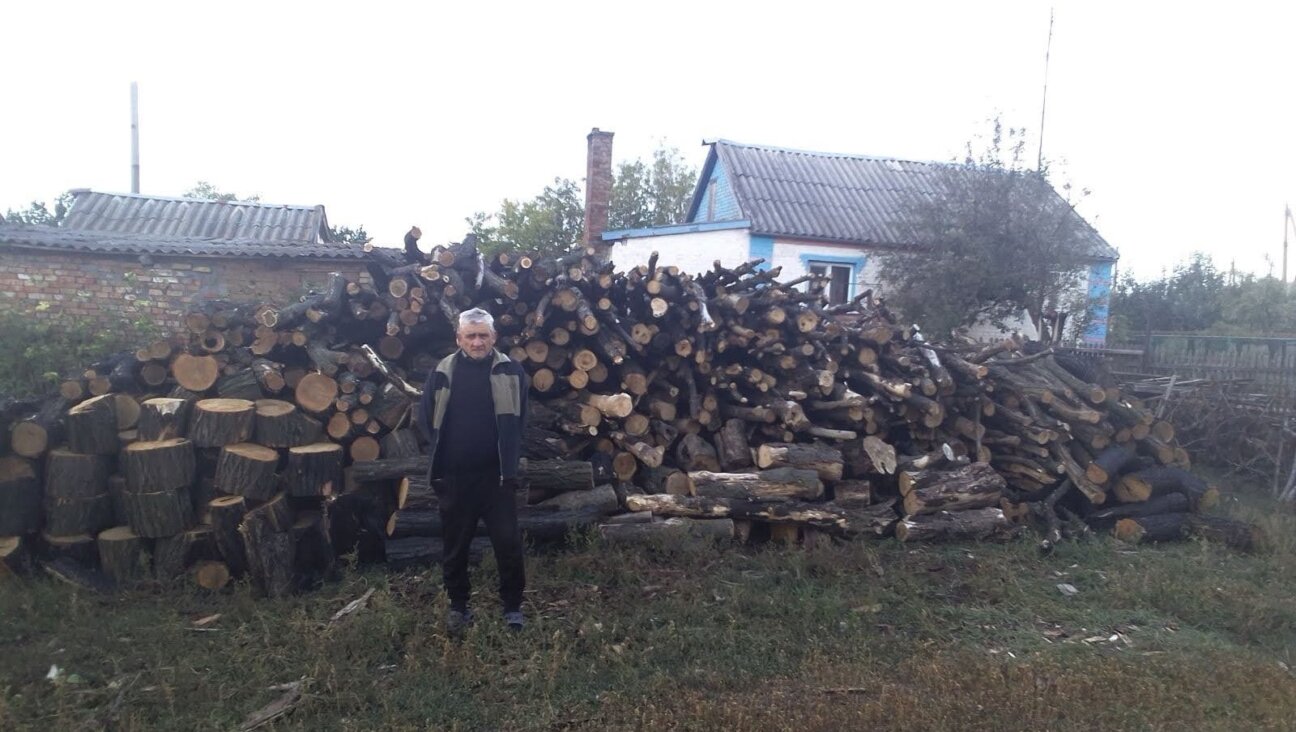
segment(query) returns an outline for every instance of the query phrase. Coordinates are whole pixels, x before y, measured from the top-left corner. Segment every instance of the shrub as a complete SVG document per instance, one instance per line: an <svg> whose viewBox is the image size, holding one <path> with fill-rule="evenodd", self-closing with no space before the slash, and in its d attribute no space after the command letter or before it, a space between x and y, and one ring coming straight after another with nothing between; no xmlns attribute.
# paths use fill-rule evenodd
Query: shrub
<svg viewBox="0 0 1296 732"><path fill-rule="evenodd" d="M160 335L160 328L148 321L122 321L111 326L82 320L37 321L29 314L8 312L0 314L0 380L0 395L19 396L33 396L49 391L65 375L81 373L93 363L121 350L134 350Z"/></svg>

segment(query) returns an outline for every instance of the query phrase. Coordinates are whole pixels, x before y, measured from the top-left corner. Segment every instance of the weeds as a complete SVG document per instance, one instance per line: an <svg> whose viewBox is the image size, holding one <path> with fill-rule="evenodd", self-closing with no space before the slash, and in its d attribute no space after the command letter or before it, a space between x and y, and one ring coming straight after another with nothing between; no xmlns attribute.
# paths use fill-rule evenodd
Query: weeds
<svg viewBox="0 0 1296 732"><path fill-rule="evenodd" d="M803 550L693 548L641 552L583 542L571 550L534 555L529 561L528 629L520 636L507 633L497 615L494 566L488 559L475 577L478 623L457 643L443 633L445 603L436 569L396 574L361 568L316 593L275 601L256 599L245 584L218 596L187 589L140 590L115 598L90 597L38 580L5 586L0 597L0 729L31 729L102 725L115 715L116 729L228 729L277 696L266 687L306 677L310 687L300 706L275 729L388 729L838 729L865 725L885 729L1275 729L1289 727L1295 707L1296 576L1292 543L1293 517L1266 511L1263 519L1277 540L1271 553L1247 557L1207 543L1130 548L1105 539L1067 543L1043 558L1031 544L906 547L889 541ZM371 587L376 590L366 608L325 629L332 613ZM1229 511L1259 515L1265 506L1239 501ZM192 621L217 613L222 617L201 632ZM1063 582L1079 590L1073 597L1057 590ZM57 682L45 678L53 664L61 670Z"/></svg>

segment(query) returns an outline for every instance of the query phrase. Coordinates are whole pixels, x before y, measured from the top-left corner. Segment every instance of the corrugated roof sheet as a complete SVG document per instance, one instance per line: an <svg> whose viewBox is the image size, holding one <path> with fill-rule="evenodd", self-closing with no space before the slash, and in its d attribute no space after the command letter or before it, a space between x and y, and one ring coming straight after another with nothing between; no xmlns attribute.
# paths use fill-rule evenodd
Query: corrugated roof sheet
<svg viewBox="0 0 1296 732"><path fill-rule="evenodd" d="M112 254L146 254L229 257L262 257L358 259L366 257L362 245L333 242L273 242L243 239L211 239L191 237L164 237L145 235L124 235L73 230L64 227L0 223L0 245Z"/></svg>
<svg viewBox="0 0 1296 732"><path fill-rule="evenodd" d="M821 153L742 144L722 140L712 143L712 155L727 169L744 218L751 220L753 233L791 237L888 246L904 246L915 244L914 200L946 197L952 171L968 175L991 175L948 164L841 154ZM1119 254L1050 186L1053 203L1073 220L1081 232L1089 255L1097 258L1116 259ZM700 197L695 197L690 219L694 218Z"/></svg>
<svg viewBox="0 0 1296 732"><path fill-rule="evenodd" d="M73 202L62 226L34 226L0 222L0 244L61 250L104 253L206 256L364 258L363 245L332 242L323 206L291 206L249 202L229 202L108 193L80 190L73 192Z"/></svg>
<svg viewBox="0 0 1296 732"><path fill-rule="evenodd" d="M146 235L177 239L195 238L293 243L327 241L329 234L323 206L297 206L238 201L228 202L200 199L169 198L134 194L116 194L79 190L73 192L73 201L64 224L67 229L123 235Z"/></svg>

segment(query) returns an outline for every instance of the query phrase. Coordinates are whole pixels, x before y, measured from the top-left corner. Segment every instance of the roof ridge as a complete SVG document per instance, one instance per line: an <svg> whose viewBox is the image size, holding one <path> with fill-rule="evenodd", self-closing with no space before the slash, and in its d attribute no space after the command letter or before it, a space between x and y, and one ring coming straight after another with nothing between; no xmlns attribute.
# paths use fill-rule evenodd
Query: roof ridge
<svg viewBox="0 0 1296 732"><path fill-rule="evenodd" d="M705 144L719 144L737 147L782 153L795 154L818 157L855 159L888 162L909 163L921 165L931 165L945 167L956 166L960 163L950 161L921 160L891 156L883 156L860 153L843 153L819 151L752 143L744 143L723 138L718 138Z"/></svg>
<svg viewBox="0 0 1296 732"><path fill-rule="evenodd" d="M233 200L229 201L205 198L197 198L181 196L170 196L136 193L122 193L94 190L86 188L70 190L74 196L86 194L102 196L110 196L136 199L202 203L207 204L255 206L265 208L283 208L309 210L314 210L323 207L323 204L286 204L270 203L261 201Z"/></svg>

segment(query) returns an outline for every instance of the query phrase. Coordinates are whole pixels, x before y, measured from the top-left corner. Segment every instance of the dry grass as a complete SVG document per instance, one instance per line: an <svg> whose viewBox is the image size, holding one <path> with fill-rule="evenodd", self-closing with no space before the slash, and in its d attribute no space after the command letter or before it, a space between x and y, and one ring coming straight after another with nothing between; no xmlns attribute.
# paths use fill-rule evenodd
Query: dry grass
<svg viewBox="0 0 1296 732"><path fill-rule="evenodd" d="M276 729L839 729L856 726L886 729L1284 729L1296 725L1296 599L1296 521L1261 502L1234 501L1228 511L1257 517L1276 541L1271 553L1247 557L1207 544L1128 548L1107 540L1069 543L1041 558L1032 544L910 548L891 543L799 551L611 552L592 546L531 559L530 627L517 637L495 623L490 562L477 576L480 622L460 644L447 639L440 625L444 604L436 573L350 572L343 583L281 602L258 600L244 587L216 596L183 589L140 591L114 598L88 597L42 581L0 587L0 729L228 729L278 695L266 687L307 677L308 696ZM324 630L331 614L370 587L376 590L367 608ZM191 623L216 612L222 617L200 632ZM53 664L63 671L58 683L44 678ZM1069 598L1056 588L1066 582L1080 591Z"/></svg>

